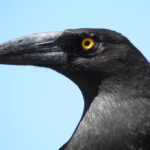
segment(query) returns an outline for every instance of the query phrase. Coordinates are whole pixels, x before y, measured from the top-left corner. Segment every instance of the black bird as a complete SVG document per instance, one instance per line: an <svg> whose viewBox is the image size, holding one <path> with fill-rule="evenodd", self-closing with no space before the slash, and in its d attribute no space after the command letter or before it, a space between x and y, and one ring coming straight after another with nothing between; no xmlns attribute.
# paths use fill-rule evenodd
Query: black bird
<svg viewBox="0 0 150 150"><path fill-rule="evenodd" d="M0 63L3 64L26 65L32 65L52 68L53 69L61 73L72 80L79 87L83 94L85 106L84 108L84 112L76 129L69 141L60 148L60 150L150 150L150 64L137 48L124 36L114 31L103 29L72 29L61 32L54 32L35 34L14 40L8 42L0 45Z"/></svg>

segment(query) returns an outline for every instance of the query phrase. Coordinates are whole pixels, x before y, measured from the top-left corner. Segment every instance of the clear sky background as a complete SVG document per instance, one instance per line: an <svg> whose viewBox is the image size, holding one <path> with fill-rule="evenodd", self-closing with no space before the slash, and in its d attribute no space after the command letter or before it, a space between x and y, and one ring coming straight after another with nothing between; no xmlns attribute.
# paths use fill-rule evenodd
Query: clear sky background
<svg viewBox="0 0 150 150"><path fill-rule="evenodd" d="M0 150L56 150L68 140L72 134L81 116L83 109L83 98L77 86L68 79L61 75L49 69L30 66L16 66L0 65ZM137 48L141 50L144 55L150 60L150 0L73 0L0 0L0 43L22 36L38 32L55 31L61 31L65 29L72 28L90 27L99 28L106 28L118 31L128 37Z"/></svg>

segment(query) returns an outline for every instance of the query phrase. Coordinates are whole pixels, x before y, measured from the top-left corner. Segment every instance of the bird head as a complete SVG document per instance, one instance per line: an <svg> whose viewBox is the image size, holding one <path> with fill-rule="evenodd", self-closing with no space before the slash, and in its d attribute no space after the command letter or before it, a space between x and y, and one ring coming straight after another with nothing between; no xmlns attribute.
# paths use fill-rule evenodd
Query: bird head
<svg viewBox="0 0 150 150"><path fill-rule="evenodd" d="M3 64L26 65L30 65L48 67L53 69L63 74L68 77L76 83L82 90L84 87L90 86L97 84L104 78L113 74L118 74L124 72L126 73L131 66L135 66L140 64L147 63L147 61L143 55L134 47L128 39L119 33L110 30L102 29L70 29L63 32L52 32L35 34L16 39L5 43L0 45L0 63Z"/></svg>

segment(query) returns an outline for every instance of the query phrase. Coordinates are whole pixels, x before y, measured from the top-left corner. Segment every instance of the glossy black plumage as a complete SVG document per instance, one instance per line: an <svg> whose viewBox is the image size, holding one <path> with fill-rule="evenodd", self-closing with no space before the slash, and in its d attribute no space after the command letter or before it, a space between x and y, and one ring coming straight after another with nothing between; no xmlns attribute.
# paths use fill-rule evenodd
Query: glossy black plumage
<svg viewBox="0 0 150 150"><path fill-rule="evenodd" d="M73 30L67 30L61 33L50 33L36 34L31 36L25 37L0 45L0 63L4 64L33 65L47 67L51 68L61 73L72 80L81 90L84 98L85 106L82 118L71 138L60 150L150 150L150 73L150 68L149 63L146 59L129 40L119 33L110 30L102 29L77 29ZM92 38L95 43L94 47L87 51L81 46L82 40L85 38Z"/></svg>

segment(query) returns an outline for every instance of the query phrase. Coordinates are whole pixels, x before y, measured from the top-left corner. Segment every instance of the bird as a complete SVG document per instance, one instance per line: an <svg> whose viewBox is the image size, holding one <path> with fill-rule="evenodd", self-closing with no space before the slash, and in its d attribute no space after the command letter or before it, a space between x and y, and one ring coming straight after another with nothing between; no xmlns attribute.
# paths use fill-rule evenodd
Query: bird
<svg viewBox="0 0 150 150"><path fill-rule="evenodd" d="M84 101L84 110L80 120L74 132L71 137L59 150L150 150L150 72L150 65L148 61L138 49L122 34L112 30L100 28L79 28L77 29L67 29L63 31L38 33L26 36L0 44L0 64L21 65L30 65L49 68L54 70L62 74L74 82L78 86L82 93Z"/></svg>

